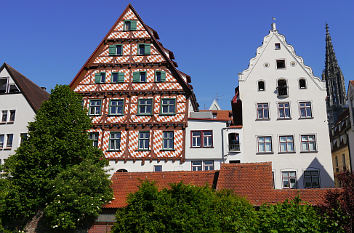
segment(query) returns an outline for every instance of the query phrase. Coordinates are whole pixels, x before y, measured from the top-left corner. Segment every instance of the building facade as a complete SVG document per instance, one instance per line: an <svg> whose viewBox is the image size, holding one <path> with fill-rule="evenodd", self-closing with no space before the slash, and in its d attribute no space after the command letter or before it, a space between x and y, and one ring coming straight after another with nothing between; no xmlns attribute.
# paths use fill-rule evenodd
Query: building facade
<svg viewBox="0 0 354 233"><path fill-rule="evenodd" d="M349 83L348 87L347 102L349 114L350 130L347 131L348 140L349 158L350 166L353 173L354 163L354 80L350 80Z"/></svg>
<svg viewBox="0 0 354 233"><path fill-rule="evenodd" d="M24 76L8 64L4 63L0 69L0 145L0 163L3 163L10 155L14 154L16 149L20 146L22 140L26 139L28 130L27 127L29 122L34 120L34 117L42 102L49 98L49 94L42 88L38 86Z"/></svg>
<svg viewBox="0 0 354 233"><path fill-rule="evenodd" d="M192 88L190 76L178 70L174 58L174 54L163 46L156 31L145 24L130 3L122 14L70 84L72 90L83 95L83 106L88 109L88 113L92 120L93 126L89 133L94 145L102 149L109 162L112 173L116 171L159 171L184 169L186 157L186 130L189 112L198 111L198 105Z"/></svg>
<svg viewBox="0 0 354 233"><path fill-rule="evenodd" d="M313 75L311 68L305 65L302 58L296 55L293 47L287 43L284 36L278 33L274 22L269 34L265 36L262 44L257 50L256 56L250 60L249 67L239 74L239 98L242 102L243 128L243 158L240 162L272 162L275 188L301 188L332 187L334 178L331 158L328 125L326 110L326 83Z"/></svg>

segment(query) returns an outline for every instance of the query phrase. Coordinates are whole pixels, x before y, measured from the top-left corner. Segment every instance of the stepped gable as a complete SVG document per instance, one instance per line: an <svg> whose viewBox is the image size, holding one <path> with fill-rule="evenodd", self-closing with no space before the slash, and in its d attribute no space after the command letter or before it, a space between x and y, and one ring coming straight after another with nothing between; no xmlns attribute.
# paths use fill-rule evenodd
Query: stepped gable
<svg viewBox="0 0 354 233"><path fill-rule="evenodd" d="M31 81L18 71L5 62L1 67L0 70L6 69L15 83L22 93L34 111L37 112L41 105L43 101L48 100L50 95L43 89Z"/></svg>

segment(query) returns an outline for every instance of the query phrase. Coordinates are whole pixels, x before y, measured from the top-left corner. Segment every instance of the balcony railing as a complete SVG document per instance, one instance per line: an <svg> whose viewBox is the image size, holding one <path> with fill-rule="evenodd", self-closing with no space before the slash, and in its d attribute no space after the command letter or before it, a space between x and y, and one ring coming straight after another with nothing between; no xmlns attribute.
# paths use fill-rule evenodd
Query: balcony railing
<svg viewBox="0 0 354 233"><path fill-rule="evenodd" d="M240 144L229 144L229 151L236 152L240 151Z"/></svg>

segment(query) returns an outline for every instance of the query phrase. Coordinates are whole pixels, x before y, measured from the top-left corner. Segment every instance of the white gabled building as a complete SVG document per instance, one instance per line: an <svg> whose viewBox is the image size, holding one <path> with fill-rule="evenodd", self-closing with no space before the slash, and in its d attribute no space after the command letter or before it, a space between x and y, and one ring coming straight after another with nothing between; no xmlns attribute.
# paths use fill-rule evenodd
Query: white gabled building
<svg viewBox="0 0 354 233"><path fill-rule="evenodd" d="M28 130L27 127L29 122L34 120L34 117L42 102L49 98L49 94L40 87L35 84L9 65L5 63L0 67L0 162L3 163L11 155L15 153L15 151L19 146L21 142L27 135Z"/></svg>
<svg viewBox="0 0 354 233"><path fill-rule="evenodd" d="M293 47L287 43L284 36L279 34L274 22L269 34L265 36L262 44L257 50L256 56L250 60L249 67L239 74L239 95L242 102L243 128L243 153L241 163L271 161L273 165L274 188L298 188L333 187L333 172L331 158L331 152L326 111L326 87L325 82L314 76L311 68L305 65L302 58L296 55Z"/></svg>

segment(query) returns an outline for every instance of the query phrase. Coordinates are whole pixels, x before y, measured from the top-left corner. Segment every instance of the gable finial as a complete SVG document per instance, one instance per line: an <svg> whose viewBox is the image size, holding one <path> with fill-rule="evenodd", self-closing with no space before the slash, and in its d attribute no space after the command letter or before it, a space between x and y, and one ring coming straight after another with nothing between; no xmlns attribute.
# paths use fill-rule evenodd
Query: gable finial
<svg viewBox="0 0 354 233"><path fill-rule="evenodd" d="M277 31L276 26L276 22L275 24L276 18L274 17L272 17L273 23L271 25L271 30L273 31Z"/></svg>

